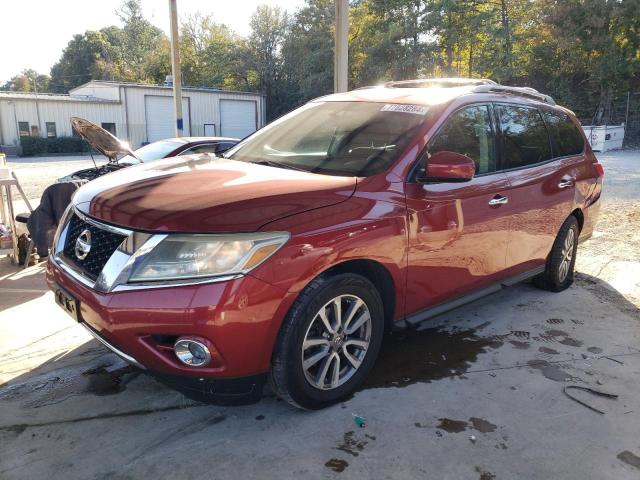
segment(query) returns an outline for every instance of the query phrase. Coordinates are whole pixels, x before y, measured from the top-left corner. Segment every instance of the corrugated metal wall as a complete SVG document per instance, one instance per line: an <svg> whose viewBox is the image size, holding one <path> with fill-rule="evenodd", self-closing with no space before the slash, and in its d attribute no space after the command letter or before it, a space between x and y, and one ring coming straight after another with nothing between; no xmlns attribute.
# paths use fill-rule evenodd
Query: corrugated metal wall
<svg viewBox="0 0 640 480"><path fill-rule="evenodd" d="M143 143L148 141L145 114L145 95L172 96L172 88L165 88L122 85L99 84L90 88L81 87L75 90L74 95L102 96L112 99L118 98L120 101L102 102L87 99L79 100L68 99L56 100L42 96L37 102L40 120L36 108L36 101L32 98L0 98L0 142L7 144L18 144L18 122L29 122L29 125L37 125L41 136L46 136L46 122L55 122L57 136L68 136L72 134L69 120L71 116L79 116L99 125L104 122L115 123L117 136L121 139L129 142L133 148L137 148ZM220 99L252 100L256 102L256 128L262 128L266 115L264 97L260 94L232 92L225 92L185 89L182 96L189 101L189 116L190 132L184 133L191 136L220 135Z"/></svg>
<svg viewBox="0 0 640 480"><path fill-rule="evenodd" d="M46 136L46 122L54 122L56 127L56 133L58 137L72 135L70 117L79 116L99 125L103 122L115 123L118 133L123 129L120 103L75 101L69 100L48 100L44 97L38 100L28 99L13 99L0 98L0 127L2 131L1 139L4 144L17 144L18 134L18 122L28 122L30 126L37 126L41 136Z"/></svg>
<svg viewBox="0 0 640 480"><path fill-rule="evenodd" d="M259 94L253 94L201 91L186 89L183 92L183 98L188 99L191 131L183 134L191 136L205 136L205 125L208 125L206 134L211 134L211 124L216 135L220 135L220 99L256 100L256 124L258 129L264 126L264 97ZM122 87L122 101L126 106L129 128L128 138L131 145L137 148L142 143L148 141L145 120L145 96L172 96L171 89L136 87Z"/></svg>

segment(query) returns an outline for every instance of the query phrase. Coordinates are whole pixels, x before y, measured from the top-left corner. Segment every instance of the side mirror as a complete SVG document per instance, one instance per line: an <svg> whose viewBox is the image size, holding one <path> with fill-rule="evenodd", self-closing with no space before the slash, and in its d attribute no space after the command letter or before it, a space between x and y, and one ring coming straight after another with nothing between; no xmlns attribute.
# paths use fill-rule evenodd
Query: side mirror
<svg viewBox="0 0 640 480"><path fill-rule="evenodd" d="M458 153L450 151L439 151L431 156L428 160L425 169L420 172L417 177L417 181L422 183L431 182L462 182L471 180L475 173L475 162L468 156Z"/></svg>

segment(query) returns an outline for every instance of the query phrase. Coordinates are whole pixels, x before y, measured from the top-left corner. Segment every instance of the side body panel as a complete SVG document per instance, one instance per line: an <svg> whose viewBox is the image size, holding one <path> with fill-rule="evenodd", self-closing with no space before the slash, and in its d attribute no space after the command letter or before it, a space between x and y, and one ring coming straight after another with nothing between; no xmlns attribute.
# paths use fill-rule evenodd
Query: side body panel
<svg viewBox="0 0 640 480"><path fill-rule="evenodd" d="M563 188L559 187L560 183L573 181L579 173L579 169L575 165L581 160L575 156L551 161L542 165L505 172L511 186L505 194L509 200L508 209L510 218L511 232L507 256L507 267L512 274L517 274L544 264L562 224L576 206L575 197L575 187L571 186Z"/></svg>
<svg viewBox="0 0 640 480"><path fill-rule="evenodd" d="M353 196L347 201L340 204L281 219L264 226L263 230L291 231L291 239L273 258L253 271L251 275L291 292L299 292L321 273L334 266L351 260L367 260L375 262L384 267L390 275L396 295L393 317L397 321L404 317L404 308L407 256L407 221L403 182L398 179L379 177L372 177L359 184Z"/></svg>
<svg viewBox="0 0 640 480"><path fill-rule="evenodd" d="M585 220L580 236L590 235L593 227L593 219L597 217L598 206L590 208L599 197L601 189L601 181L598 177L594 164L596 160L585 138L585 151L581 154L551 159L547 162L505 172L510 184L508 192L511 233L507 255L507 267L509 275L515 275L544 265L560 228L568 216L576 209L580 211ZM556 145L552 145L554 157ZM577 123L572 115L572 122ZM503 158L503 162L509 159Z"/></svg>
<svg viewBox="0 0 640 480"><path fill-rule="evenodd" d="M504 215L504 205L490 206L489 201L506 190L509 185L504 173L497 173L477 177L466 183L444 183L423 185L410 183L406 184L409 225L409 260L406 308L407 315L486 286L500 279L503 274L510 226L508 217Z"/></svg>

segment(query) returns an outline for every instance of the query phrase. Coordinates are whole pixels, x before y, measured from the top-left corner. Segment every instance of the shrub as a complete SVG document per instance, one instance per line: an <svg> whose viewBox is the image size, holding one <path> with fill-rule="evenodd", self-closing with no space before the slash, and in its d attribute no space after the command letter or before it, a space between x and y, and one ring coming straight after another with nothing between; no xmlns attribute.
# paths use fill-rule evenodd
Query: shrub
<svg viewBox="0 0 640 480"><path fill-rule="evenodd" d="M25 136L20 139L22 152L22 156L30 156L54 153L74 153L87 152L88 148L85 141L78 137L66 137L48 138Z"/></svg>

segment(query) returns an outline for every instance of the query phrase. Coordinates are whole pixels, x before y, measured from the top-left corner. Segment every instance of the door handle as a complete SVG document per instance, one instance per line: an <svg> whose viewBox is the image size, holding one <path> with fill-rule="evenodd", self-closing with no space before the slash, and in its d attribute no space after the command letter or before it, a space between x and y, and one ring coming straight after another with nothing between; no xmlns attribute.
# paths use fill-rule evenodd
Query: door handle
<svg viewBox="0 0 640 480"><path fill-rule="evenodd" d="M496 206L509 203L508 202L508 197L502 196L497 196L493 198L487 203L491 206Z"/></svg>
<svg viewBox="0 0 640 480"><path fill-rule="evenodd" d="M562 189L570 187L574 186L573 185L573 180L567 180L565 181L561 181L558 185L558 187Z"/></svg>

